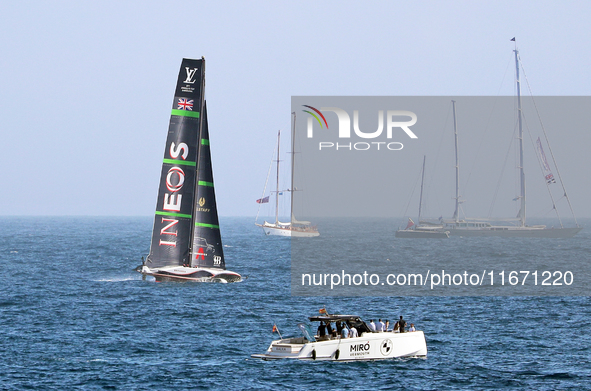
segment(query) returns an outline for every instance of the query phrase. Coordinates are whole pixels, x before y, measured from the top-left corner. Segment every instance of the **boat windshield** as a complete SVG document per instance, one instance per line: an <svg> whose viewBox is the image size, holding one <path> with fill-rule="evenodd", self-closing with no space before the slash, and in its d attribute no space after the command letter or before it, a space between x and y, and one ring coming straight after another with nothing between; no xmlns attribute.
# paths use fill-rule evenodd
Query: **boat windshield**
<svg viewBox="0 0 591 391"><path fill-rule="evenodd" d="M316 340L313 333L312 332L309 325L303 323L299 323L298 326L306 339L311 342L315 342Z"/></svg>

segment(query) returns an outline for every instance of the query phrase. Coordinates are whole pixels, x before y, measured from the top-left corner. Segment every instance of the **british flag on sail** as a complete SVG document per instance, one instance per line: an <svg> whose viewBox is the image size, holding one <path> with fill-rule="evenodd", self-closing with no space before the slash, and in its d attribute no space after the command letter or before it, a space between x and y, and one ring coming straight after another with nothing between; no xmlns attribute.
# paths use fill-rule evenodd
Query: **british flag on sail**
<svg viewBox="0 0 591 391"><path fill-rule="evenodd" d="M552 173L544 152L541 142L540 138L538 137L536 144L539 152L542 165L544 172L545 179L548 185L549 184L556 183L556 181Z"/></svg>
<svg viewBox="0 0 591 391"><path fill-rule="evenodd" d="M194 100L185 98L179 98L178 101L178 109L181 110L185 110L192 111Z"/></svg>

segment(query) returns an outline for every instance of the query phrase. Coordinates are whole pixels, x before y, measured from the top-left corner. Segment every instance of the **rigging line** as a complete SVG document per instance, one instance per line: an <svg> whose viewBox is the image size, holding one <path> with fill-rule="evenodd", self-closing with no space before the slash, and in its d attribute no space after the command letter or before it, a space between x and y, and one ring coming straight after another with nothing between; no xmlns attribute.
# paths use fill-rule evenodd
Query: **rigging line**
<svg viewBox="0 0 591 391"><path fill-rule="evenodd" d="M511 152L517 129L517 124L515 123L514 127L514 131L505 156L503 164L495 190L489 211L488 215L488 219L491 219L495 203L497 198L501 183L508 160L509 154Z"/></svg>
<svg viewBox="0 0 591 391"><path fill-rule="evenodd" d="M275 156L275 151L277 147L277 143L275 147L274 146L272 157L269 166L268 173L266 179L264 188L260 199L262 200L264 197L268 183L269 178L273 163L273 159ZM259 214L260 213L260 209L262 205L262 201L258 206L257 214L255 220L255 224L258 220Z"/></svg>
<svg viewBox="0 0 591 391"><path fill-rule="evenodd" d="M553 208L554 209L556 209L556 207L554 207L545 212L544 216L545 218L548 214L552 213Z"/></svg>
<svg viewBox="0 0 591 391"><path fill-rule="evenodd" d="M464 217L464 219L462 220L466 221L467 219L466 214L463 207L463 204L460 204L459 206L460 210L458 213L458 216L460 216L460 212L461 210L461 213ZM461 219L460 220L461 222Z"/></svg>
<svg viewBox="0 0 591 391"><path fill-rule="evenodd" d="M479 158L481 157L479 152L481 149L485 139L485 137L489 130L492 119L493 114L497 105L498 99L495 99L485 126L484 134L482 135L479 146L477 148L472 165L465 182L463 187L464 189L464 194L466 194L471 176L474 169L476 165L476 161L480 160ZM508 73L512 60L513 55L511 53L508 58L507 64L499 88L495 97L499 99L500 93Z"/></svg>
<svg viewBox="0 0 591 391"><path fill-rule="evenodd" d="M543 132L545 139L547 145L553 161L558 176L565 196L576 225L577 227L578 224L570 199L567 194L565 186L563 181L552 149L543 123L535 100L526 74L522 64L521 68L526 81L527 86L533 101L535 110Z"/></svg>
<svg viewBox="0 0 591 391"><path fill-rule="evenodd" d="M447 112L447 116L444 123L443 128L441 132L441 137L439 141L438 146L437 152L435 157L435 161L434 165L436 168L439 167L438 162L443 143L444 136L446 135L446 130L448 126L451 110L452 103L450 101ZM426 191L428 193L430 193L430 188L433 182L433 178L436 174L435 170L430 170L431 174L429 176L428 181L428 185ZM437 206L441 212L440 197L437 197Z"/></svg>
<svg viewBox="0 0 591 391"><path fill-rule="evenodd" d="M544 171L542 162L542 158L538 154L533 137L526 119L525 115L522 114L522 117L526 126L527 133L528 133L532 148L535 152L538 163L542 177L544 176ZM559 220L561 228L563 228L563 226L560 214L557 208L556 209L556 204L553 195L551 191L550 185L545 179L544 181L545 183L556 214Z"/></svg>
<svg viewBox="0 0 591 391"><path fill-rule="evenodd" d="M402 215L402 225L404 225L404 219L408 216L407 214L408 210L410 207L410 205L414 198L414 194L417 186L417 184L420 178L420 174L422 170L422 164L421 167L421 171L419 171L419 175L416 176L416 179L413 187L408 199L409 200L403 214ZM419 223L417 220L417 224Z"/></svg>

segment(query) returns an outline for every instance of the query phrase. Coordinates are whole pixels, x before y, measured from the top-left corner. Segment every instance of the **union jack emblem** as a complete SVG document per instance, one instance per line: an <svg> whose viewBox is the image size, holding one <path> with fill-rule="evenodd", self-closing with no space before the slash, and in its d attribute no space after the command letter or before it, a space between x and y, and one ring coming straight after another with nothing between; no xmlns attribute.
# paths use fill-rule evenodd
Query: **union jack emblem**
<svg viewBox="0 0 591 391"><path fill-rule="evenodd" d="M179 98L178 103L178 109L181 110L187 110L192 111L194 101L186 98Z"/></svg>

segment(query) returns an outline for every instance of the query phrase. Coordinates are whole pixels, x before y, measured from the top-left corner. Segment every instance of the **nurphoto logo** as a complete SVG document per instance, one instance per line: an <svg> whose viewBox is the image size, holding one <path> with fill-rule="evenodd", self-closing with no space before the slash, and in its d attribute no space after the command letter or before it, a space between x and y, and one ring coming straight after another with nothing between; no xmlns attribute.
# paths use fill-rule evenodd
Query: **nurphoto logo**
<svg viewBox="0 0 591 391"><path fill-rule="evenodd" d="M391 141L395 132L401 131L408 137L415 140L419 137L409 128L417 122L417 115L413 112L405 110L387 110L384 116L384 110L378 110L377 114L378 118L378 123L377 130L373 131L361 131L359 124L359 110L353 110L353 131L356 136L363 139L376 139L382 136L385 127L386 141L354 142L324 141L319 142L319 150L333 149L336 150L367 150L371 149L396 150L402 150L404 146L401 142ZM323 112L330 112L335 113L338 121L338 139L349 139L352 137L351 126L351 118L348 112L338 107L321 107L320 110L314 107L307 105L302 105L311 110L302 110L310 115L307 120L307 138L314 138L314 130L315 118L321 129L329 130L329 124ZM322 131L321 136L326 137L329 133Z"/></svg>

